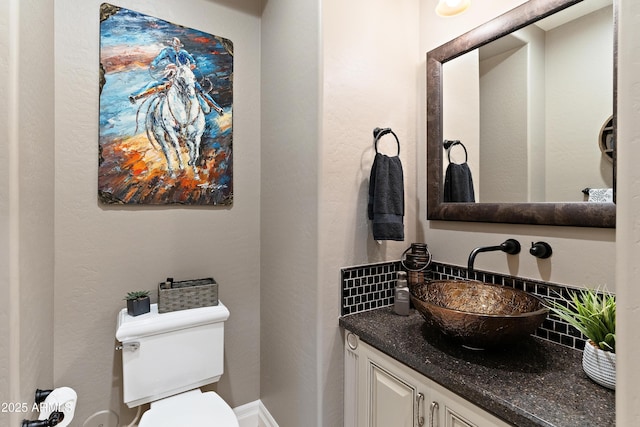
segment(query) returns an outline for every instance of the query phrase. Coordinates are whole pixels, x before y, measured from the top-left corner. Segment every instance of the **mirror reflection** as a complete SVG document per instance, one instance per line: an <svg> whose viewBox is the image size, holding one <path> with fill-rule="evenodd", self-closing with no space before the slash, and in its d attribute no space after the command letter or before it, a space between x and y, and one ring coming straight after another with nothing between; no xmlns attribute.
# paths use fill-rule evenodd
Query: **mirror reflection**
<svg viewBox="0 0 640 427"><path fill-rule="evenodd" d="M612 0L586 0L489 43L442 64L442 132L444 140L458 140L462 142L443 151L442 179L444 180L449 162L469 165L476 202L489 203L581 202L585 201L612 202L614 171L611 152L614 142L612 138L614 39Z"/></svg>
<svg viewBox="0 0 640 427"><path fill-rule="evenodd" d="M600 89L595 87L597 81L606 80L607 71L596 73L589 57L582 56L582 62L565 67L569 59L581 52L594 52L593 41L572 41L574 30L570 23L580 19L595 20L579 27L590 31L599 26L595 21L596 15L588 15L610 6L598 0L529 0L519 6L432 50L427 53L427 220L465 221L614 228L616 220L615 194L616 178L616 66L617 0L613 0L612 27L601 43L612 49L613 58L604 58L613 81ZM447 201L445 178L449 156L464 155L463 145L466 149L475 191L475 201ZM541 43L531 44L511 34L523 30L544 35L544 45L554 45L553 51L538 52ZM527 70L525 74L509 73L509 78L486 78L504 64ZM564 14L595 4L602 4L577 18L562 18ZM491 53L482 47L506 36L504 43ZM449 62L469 60L469 64L452 68L444 77L444 68ZM528 26L552 17L563 22L549 23L549 28ZM462 144L450 145L457 153L443 151L444 140L460 140ZM582 163L589 163L587 175L573 174ZM516 85L497 88L479 82L482 77L486 82ZM453 98L445 96L444 79L448 80L446 92L459 91ZM560 52L559 45L573 46L569 52ZM534 56L545 58L544 66L532 60ZM490 180L497 181L497 189L491 189ZM506 119L510 116L517 116L515 124ZM527 44L526 55L522 55L523 42ZM587 97L595 109L587 108ZM587 88L577 84L586 79ZM609 192L598 197L597 191ZM513 57L519 61L504 61ZM512 164L517 166L505 173ZM614 203L605 201L612 196ZM485 155L485 149L494 150ZM561 167L554 170L554 163Z"/></svg>

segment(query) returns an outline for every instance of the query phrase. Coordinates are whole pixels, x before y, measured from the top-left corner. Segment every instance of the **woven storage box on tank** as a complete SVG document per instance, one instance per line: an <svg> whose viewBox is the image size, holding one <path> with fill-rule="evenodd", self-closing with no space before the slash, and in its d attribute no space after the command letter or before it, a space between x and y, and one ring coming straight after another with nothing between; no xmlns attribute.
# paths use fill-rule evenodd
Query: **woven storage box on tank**
<svg viewBox="0 0 640 427"><path fill-rule="evenodd" d="M158 313L164 313L181 310L218 305L218 285L213 278L205 278L203 279L180 281L168 281L160 283L158 287Z"/></svg>

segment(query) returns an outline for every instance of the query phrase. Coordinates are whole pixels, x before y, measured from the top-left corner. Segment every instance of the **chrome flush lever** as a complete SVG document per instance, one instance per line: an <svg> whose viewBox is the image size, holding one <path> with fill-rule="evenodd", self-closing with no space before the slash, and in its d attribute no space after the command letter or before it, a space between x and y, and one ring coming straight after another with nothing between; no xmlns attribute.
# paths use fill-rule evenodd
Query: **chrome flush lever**
<svg viewBox="0 0 640 427"><path fill-rule="evenodd" d="M121 344L123 345L117 346L115 348L116 350L131 351L137 351L140 347L140 343L138 342L128 342L126 343Z"/></svg>

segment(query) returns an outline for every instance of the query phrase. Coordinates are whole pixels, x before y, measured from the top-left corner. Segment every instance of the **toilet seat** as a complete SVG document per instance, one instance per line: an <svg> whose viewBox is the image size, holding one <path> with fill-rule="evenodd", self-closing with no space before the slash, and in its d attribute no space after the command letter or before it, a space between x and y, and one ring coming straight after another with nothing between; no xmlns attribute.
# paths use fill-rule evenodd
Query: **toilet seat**
<svg viewBox="0 0 640 427"><path fill-rule="evenodd" d="M138 427L172 427L195 426L238 427L238 420L233 411L225 401L215 392L204 392L197 389L159 400L151 403L151 408L143 414Z"/></svg>

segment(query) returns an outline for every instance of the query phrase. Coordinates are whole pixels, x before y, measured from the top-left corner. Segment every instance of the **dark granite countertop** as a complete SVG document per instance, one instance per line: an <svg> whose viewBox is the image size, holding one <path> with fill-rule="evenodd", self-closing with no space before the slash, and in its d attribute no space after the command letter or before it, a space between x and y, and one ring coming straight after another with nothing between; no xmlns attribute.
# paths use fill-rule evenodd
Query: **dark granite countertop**
<svg viewBox="0 0 640 427"><path fill-rule="evenodd" d="M593 383L584 373L581 364L582 352L531 336L519 343L517 347L500 350L469 350L457 345L428 328L419 313L412 309L409 317L395 315L390 306L362 313L341 317L339 321L340 326L358 335L360 339L478 406L513 425L526 427L615 426L615 392Z"/></svg>

